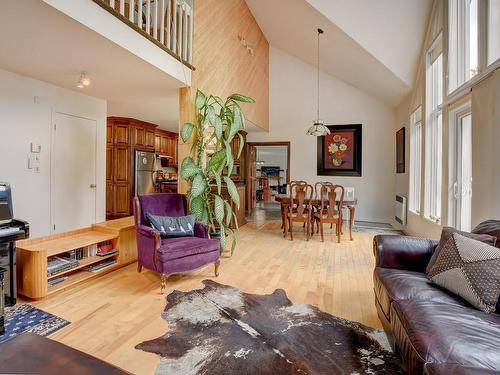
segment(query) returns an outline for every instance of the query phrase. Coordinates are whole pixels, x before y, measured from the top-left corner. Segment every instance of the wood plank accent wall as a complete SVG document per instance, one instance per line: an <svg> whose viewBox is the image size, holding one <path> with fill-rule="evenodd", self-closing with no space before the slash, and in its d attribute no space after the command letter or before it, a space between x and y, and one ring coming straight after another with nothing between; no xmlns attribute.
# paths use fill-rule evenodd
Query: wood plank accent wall
<svg viewBox="0 0 500 375"><path fill-rule="evenodd" d="M193 52L194 50L193 64L197 68L192 74L192 87L180 89L180 127L185 122L194 120L193 106L195 93L198 88L208 94L214 94L224 97L236 92L253 97L257 103L243 106L247 119L264 130L268 130L269 126L269 44L250 11L244 0L204 0L196 2L195 7ZM190 153L190 145L179 140L179 164ZM243 36L248 44L253 50L252 56L239 39L239 35ZM187 184L183 180L179 185L179 192L187 192Z"/></svg>

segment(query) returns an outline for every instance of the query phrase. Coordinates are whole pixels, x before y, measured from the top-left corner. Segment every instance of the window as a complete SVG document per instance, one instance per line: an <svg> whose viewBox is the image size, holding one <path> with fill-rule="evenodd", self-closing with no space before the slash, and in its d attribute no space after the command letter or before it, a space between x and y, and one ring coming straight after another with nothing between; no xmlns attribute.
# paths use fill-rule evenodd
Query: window
<svg viewBox="0 0 500 375"><path fill-rule="evenodd" d="M450 140L449 144L450 154L449 173L451 193L449 197L449 224L462 231L471 231L472 175L472 122L471 107L470 102L466 104L450 112L449 131Z"/></svg>
<svg viewBox="0 0 500 375"><path fill-rule="evenodd" d="M441 38L439 37L427 53L426 60L426 96L425 139L425 186L424 193L424 217L436 223L440 223L441 219L441 199L442 177L442 113L441 106L443 99L443 59Z"/></svg>
<svg viewBox="0 0 500 375"><path fill-rule="evenodd" d="M473 77L479 72L479 57L478 45L479 41L478 22L478 4L479 0L449 0L448 4L449 24L448 73L448 92L452 92Z"/></svg>
<svg viewBox="0 0 500 375"><path fill-rule="evenodd" d="M500 58L500 0L489 0L488 5L488 23L487 21L488 35L487 49L488 59L488 65L493 63Z"/></svg>
<svg viewBox="0 0 500 375"><path fill-rule="evenodd" d="M409 203L409 209L413 212L419 214L421 205L421 172L422 150L422 109L420 105L410 116L410 180Z"/></svg>

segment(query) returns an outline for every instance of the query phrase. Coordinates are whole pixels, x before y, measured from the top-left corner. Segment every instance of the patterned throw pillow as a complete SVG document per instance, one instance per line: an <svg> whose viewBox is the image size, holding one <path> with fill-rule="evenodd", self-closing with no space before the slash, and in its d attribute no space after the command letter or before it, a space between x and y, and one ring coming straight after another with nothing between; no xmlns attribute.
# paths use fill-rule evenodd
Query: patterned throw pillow
<svg viewBox="0 0 500 375"><path fill-rule="evenodd" d="M441 247L444 246L454 233L457 233L468 238L474 239L485 243L492 246L495 246L497 241L496 237L492 236L488 234L479 234L460 231L452 227L443 227L441 234L440 240L434 252L434 253L429 262L426 269L426 274L431 269L436 259L436 255Z"/></svg>
<svg viewBox="0 0 500 375"><path fill-rule="evenodd" d="M435 253L436 259L427 276L432 282L460 296L477 308L487 313L494 312L500 296L500 249L470 238L454 233L450 239Z"/></svg>
<svg viewBox="0 0 500 375"><path fill-rule="evenodd" d="M154 215L147 213L146 215L150 223L153 228L159 231L162 238L166 238L183 237L194 236L194 232L195 216L191 215L178 217L173 217Z"/></svg>

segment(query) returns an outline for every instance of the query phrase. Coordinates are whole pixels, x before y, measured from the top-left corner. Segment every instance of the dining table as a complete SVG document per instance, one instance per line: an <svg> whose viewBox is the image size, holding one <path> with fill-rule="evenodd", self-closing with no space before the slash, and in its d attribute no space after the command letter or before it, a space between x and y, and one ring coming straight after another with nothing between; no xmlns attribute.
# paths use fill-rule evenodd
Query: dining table
<svg viewBox="0 0 500 375"><path fill-rule="evenodd" d="M342 208L348 209L349 213L349 222L348 220L349 228L349 232L350 240L353 241L352 231L354 222L355 212L357 204L357 198L353 199L344 199L342 203ZM291 199L288 194L278 194L274 196L276 202L280 203L282 216L283 228L285 228L285 222L288 209L290 205ZM322 203L320 198L306 199L304 200L304 204L311 205L315 207L319 207ZM339 201L337 199L337 204Z"/></svg>

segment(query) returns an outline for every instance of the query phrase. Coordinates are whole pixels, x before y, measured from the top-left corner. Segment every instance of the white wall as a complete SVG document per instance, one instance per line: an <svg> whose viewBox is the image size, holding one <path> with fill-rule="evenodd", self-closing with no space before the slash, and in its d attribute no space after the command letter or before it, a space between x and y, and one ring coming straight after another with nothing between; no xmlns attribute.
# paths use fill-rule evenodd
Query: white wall
<svg viewBox="0 0 500 375"><path fill-rule="evenodd" d="M0 70L0 181L9 182L12 187L14 215L30 223L30 238L46 235L50 233L50 151L52 114L54 110L95 120L97 124L97 159L96 221L103 221L105 217L105 179L106 101L94 98L36 80ZM31 169L27 169L31 142L41 143L40 164L40 172L36 173Z"/></svg>
<svg viewBox="0 0 500 375"><path fill-rule="evenodd" d="M395 113L394 109L339 79L325 74L321 74L321 116L327 124L356 124L360 122L363 126L362 177L317 176L316 169L317 139L305 134L316 114L316 68L274 47L270 47L270 133L249 133L248 142L263 141L291 141L291 162L290 173L291 179L303 179L313 184L318 181L331 181L355 188L358 204L356 219L383 222L392 222L394 208L395 134Z"/></svg>

